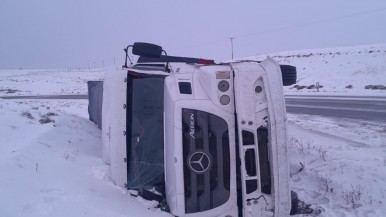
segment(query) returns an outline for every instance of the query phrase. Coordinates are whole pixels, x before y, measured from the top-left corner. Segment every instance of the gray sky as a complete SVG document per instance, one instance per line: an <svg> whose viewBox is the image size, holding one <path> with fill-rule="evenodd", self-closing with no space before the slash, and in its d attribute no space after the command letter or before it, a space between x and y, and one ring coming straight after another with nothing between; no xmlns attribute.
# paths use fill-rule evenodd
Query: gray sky
<svg viewBox="0 0 386 217"><path fill-rule="evenodd" d="M217 61L231 59L230 37L234 37L234 56L237 58L278 51L386 43L386 1L326 0L321 1L311 0L271 1L246 0L242 1L220 0L196 0L192 1L174 0L140 0L134 1L127 0L0 0L0 69L25 68L41 68L100 67L104 61L105 66L113 64L114 58L118 67L124 63L123 48L137 41L159 44L171 55L210 58Z"/></svg>

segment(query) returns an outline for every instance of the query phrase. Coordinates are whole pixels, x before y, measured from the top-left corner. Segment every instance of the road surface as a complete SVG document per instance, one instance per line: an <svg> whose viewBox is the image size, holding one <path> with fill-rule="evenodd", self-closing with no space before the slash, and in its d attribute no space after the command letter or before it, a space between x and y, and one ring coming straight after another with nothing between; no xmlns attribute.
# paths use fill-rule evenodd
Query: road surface
<svg viewBox="0 0 386 217"><path fill-rule="evenodd" d="M0 98L5 99L88 99L88 95L35 95L31 96L0 96Z"/></svg>
<svg viewBox="0 0 386 217"><path fill-rule="evenodd" d="M386 97L368 97L346 96L286 96L286 105L288 113L296 113L327 116L360 119L386 122Z"/></svg>

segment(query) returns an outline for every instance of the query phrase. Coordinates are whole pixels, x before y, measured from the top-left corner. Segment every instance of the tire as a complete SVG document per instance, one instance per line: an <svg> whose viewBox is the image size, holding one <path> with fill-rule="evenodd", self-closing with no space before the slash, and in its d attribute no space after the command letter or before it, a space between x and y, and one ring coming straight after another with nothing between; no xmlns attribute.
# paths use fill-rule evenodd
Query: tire
<svg viewBox="0 0 386 217"><path fill-rule="evenodd" d="M282 74L283 86L288 86L292 85L296 83L297 76L296 67L289 65L280 65L280 67Z"/></svg>
<svg viewBox="0 0 386 217"><path fill-rule="evenodd" d="M299 202L297 193L293 191L291 191L291 208L290 215L294 215L299 213Z"/></svg>

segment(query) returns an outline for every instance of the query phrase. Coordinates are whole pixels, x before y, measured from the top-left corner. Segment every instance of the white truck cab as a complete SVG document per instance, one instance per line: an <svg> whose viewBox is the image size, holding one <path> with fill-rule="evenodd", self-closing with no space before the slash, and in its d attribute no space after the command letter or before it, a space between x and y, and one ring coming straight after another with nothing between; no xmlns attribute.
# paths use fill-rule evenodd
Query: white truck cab
<svg viewBox="0 0 386 217"><path fill-rule="evenodd" d="M104 83L102 117L102 134L104 158L106 163L110 165L112 181L117 185L136 190L151 189L152 192L161 192L160 196L165 198L171 213L176 216L198 216L202 217L217 216L268 216L282 217L290 214L291 204L287 150L286 113L282 86L283 82L281 67L271 58L261 62L237 62L218 64L207 60L160 55L163 51L160 46L144 43L134 43L133 53L141 56L137 64L127 66L127 61L122 69L115 72L108 72Z"/></svg>

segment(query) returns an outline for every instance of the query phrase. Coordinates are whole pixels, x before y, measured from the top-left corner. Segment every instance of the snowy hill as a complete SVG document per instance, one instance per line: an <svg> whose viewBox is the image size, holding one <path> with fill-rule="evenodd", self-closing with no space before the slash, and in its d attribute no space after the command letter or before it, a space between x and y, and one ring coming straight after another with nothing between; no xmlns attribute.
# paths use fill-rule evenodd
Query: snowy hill
<svg viewBox="0 0 386 217"><path fill-rule="evenodd" d="M260 55L255 57L248 57L243 59L259 60L263 60L268 56L272 57L281 64L290 64L297 67L298 76L296 85L284 88L285 94L290 95L307 94L330 95L375 95L386 96L386 90L380 90L381 86L386 88L386 44L374 45L354 47L316 49L284 52ZM70 94L87 94L87 89L86 82L89 80L99 80L103 79L104 70L86 69L79 70L0 70L0 95L4 95L8 96L15 95ZM318 93L315 88L307 89L318 82L322 87ZM371 88L365 89L369 85L380 85L377 91Z"/></svg>
<svg viewBox="0 0 386 217"><path fill-rule="evenodd" d="M386 95L386 48L386 44L379 45L352 47L316 49L311 50L291 51L262 55L252 58L245 58L248 59L262 60L269 56L273 58L282 64L288 64L296 66L298 74L296 87L295 85L285 88L285 94L315 94L338 95ZM306 88L318 83L323 86L318 94L315 88L308 89ZM379 89L383 86L385 90L374 90L369 85L382 85L377 88ZM367 85L369 89L365 89Z"/></svg>
<svg viewBox="0 0 386 217"><path fill-rule="evenodd" d="M99 80L103 79L104 73L105 71L101 69L71 69L66 70L60 69L44 69L40 70L0 70L0 96L36 95L64 95L87 94L87 81L92 80Z"/></svg>

